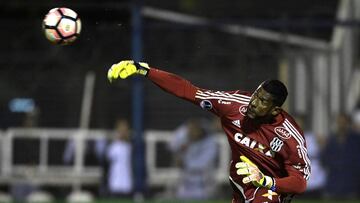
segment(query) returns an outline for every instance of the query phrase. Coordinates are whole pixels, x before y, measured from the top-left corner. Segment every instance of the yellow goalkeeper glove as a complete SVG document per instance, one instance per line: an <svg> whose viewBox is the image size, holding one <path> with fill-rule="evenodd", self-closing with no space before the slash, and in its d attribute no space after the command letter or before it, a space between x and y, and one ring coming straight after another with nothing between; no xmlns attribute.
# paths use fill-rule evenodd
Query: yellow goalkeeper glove
<svg viewBox="0 0 360 203"><path fill-rule="evenodd" d="M140 62L140 63L132 61L133 60L125 60L113 65L112 65L108 72L107 76L109 81L112 82L112 81L117 79L120 77L121 79L125 79L130 76L136 74L146 76L150 68L147 63Z"/></svg>
<svg viewBox="0 0 360 203"><path fill-rule="evenodd" d="M240 156L241 162L236 163L235 167L237 168L237 174L239 175L243 175L245 176L242 181L246 184L250 182L254 185L258 187L265 187L274 191L275 191L275 182L273 178L269 176L264 175L257 166L246 157L244 156Z"/></svg>

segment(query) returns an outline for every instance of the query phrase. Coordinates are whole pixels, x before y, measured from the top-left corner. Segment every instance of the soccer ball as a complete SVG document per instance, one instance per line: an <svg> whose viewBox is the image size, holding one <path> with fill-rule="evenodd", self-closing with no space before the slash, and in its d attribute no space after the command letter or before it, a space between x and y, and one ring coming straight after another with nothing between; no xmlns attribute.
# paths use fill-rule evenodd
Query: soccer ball
<svg viewBox="0 0 360 203"><path fill-rule="evenodd" d="M78 37L80 33L81 29L81 22L79 17L77 13L71 9L62 7L63 8L54 8L49 11L45 17L43 21L43 29L46 37L52 44L67 45L73 43Z"/></svg>

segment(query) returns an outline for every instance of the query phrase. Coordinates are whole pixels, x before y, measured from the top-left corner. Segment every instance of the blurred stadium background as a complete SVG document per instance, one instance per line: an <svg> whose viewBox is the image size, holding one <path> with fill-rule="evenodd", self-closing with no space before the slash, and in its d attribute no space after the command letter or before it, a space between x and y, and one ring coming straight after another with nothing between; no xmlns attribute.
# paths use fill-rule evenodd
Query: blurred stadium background
<svg viewBox="0 0 360 203"><path fill-rule="evenodd" d="M189 117L212 117L208 113L163 92L148 81L136 79L123 81L110 85L106 78L107 69L119 60L132 58L145 61L153 66L181 75L201 87L218 90L255 89L260 82L268 78L278 78L287 83L290 95L285 107L291 114L304 118L304 128L326 139L333 129L336 116L340 113L352 114L359 108L360 88L359 47L360 0L311 0L295 1L277 0L273 1L253 0L236 1L194 0L120 0L36 1L15 0L0 2L1 39L0 54L0 197L14 199L14 195L29 194L35 191L41 191L51 195L54 200L65 201L70 194L81 191L85 201L89 198L100 199L98 192L103 171L93 154L88 152L92 141L109 136L117 117L127 117L133 124L136 150L134 155L136 188L146 200L155 202L170 184L174 183L179 173L171 164L173 157L167 155L166 143L174 130ZM42 19L49 9L60 6L72 8L78 13L82 21L82 32L79 39L71 46L53 46L45 39L41 27ZM226 141L219 137L220 155L216 174L219 190L217 198L229 203L231 195L227 180L227 163L229 156ZM63 162L63 155L68 142L73 139L75 144L74 161L70 165ZM320 200L305 200L300 195L295 202L319 202ZM31 192L16 193L17 186ZM356 174L353 180L359 180Z"/></svg>

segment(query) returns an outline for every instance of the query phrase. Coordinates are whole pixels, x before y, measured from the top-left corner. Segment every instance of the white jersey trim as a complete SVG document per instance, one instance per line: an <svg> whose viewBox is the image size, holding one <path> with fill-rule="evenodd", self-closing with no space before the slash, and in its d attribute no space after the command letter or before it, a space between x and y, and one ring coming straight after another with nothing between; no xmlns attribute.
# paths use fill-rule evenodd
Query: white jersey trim
<svg viewBox="0 0 360 203"><path fill-rule="evenodd" d="M235 93L231 95L238 96L239 96L250 100L251 96L244 95L236 93Z"/></svg>
<svg viewBox="0 0 360 203"><path fill-rule="evenodd" d="M205 94L216 96L221 96L233 98L245 101L250 101L250 97L244 95L236 94L231 94L227 92L215 91L217 92L207 91L203 91L199 90L196 92L199 92Z"/></svg>
<svg viewBox="0 0 360 203"><path fill-rule="evenodd" d="M250 100L248 98L244 97L237 97L232 95L228 93L223 93L218 91L216 92L207 92L209 91L204 92L199 90L196 93L195 98L204 99L220 99L228 101L231 101L243 104L248 104Z"/></svg>
<svg viewBox="0 0 360 203"><path fill-rule="evenodd" d="M299 151L302 157L299 157L303 159L305 164L304 171L304 177L307 181L308 180L311 172L310 171L310 162L309 158L307 154L307 150L304 144L304 139L295 127L286 119L284 120L283 126L288 130L298 143L299 145Z"/></svg>

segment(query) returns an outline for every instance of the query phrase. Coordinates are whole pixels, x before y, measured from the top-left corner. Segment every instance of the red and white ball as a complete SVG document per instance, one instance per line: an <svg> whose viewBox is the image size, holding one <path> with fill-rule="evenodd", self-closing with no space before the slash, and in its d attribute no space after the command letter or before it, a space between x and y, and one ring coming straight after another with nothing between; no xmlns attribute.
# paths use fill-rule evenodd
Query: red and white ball
<svg viewBox="0 0 360 203"><path fill-rule="evenodd" d="M46 37L50 42L54 44L67 45L72 43L79 37L81 30L81 22L79 17L77 13L71 9L62 7L63 8L54 8L49 11L45 17L43 21L43 29Z"/></svg>

